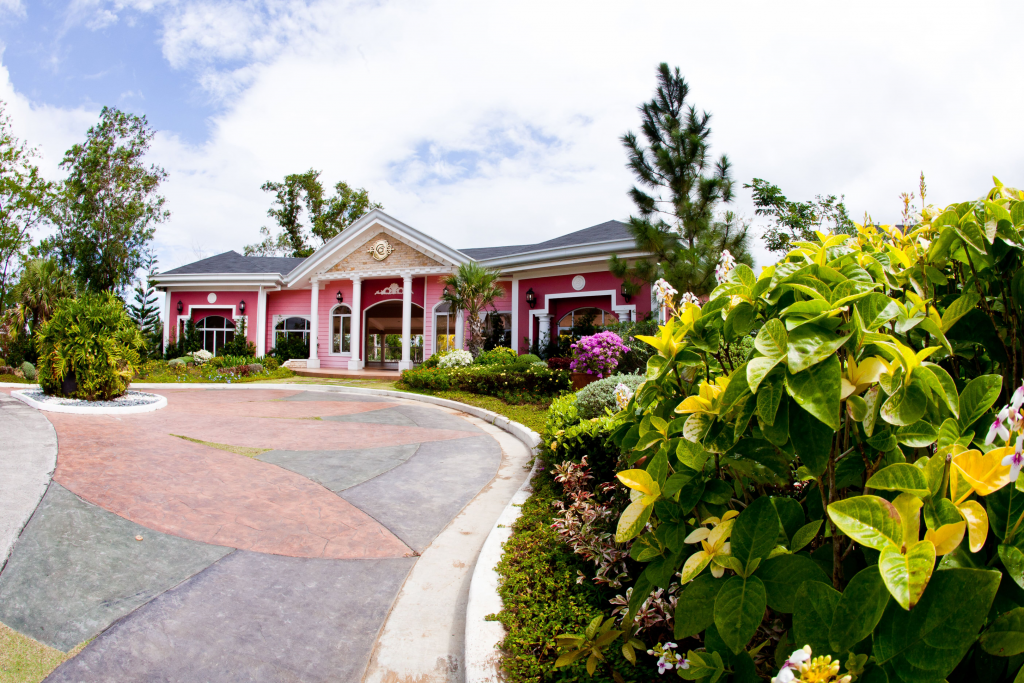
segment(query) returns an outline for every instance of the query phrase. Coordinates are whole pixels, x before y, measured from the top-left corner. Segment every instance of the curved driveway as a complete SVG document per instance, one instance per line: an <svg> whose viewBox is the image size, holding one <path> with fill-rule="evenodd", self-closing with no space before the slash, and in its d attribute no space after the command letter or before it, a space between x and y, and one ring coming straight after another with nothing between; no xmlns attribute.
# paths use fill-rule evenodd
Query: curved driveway
<svg viewBox="0 0 1024 683"><path fill-rule="evenodd" d="M95 641L48 678L57 681L153 680L243 680L290 681L359 680L386 614L417 557L498 471L503 452L495 439L467 420L436 407L374 396L286 389L215 390L168 389L168 408L151 413L117 416L46 415L56 429L60 449L53 480L0 575L0 621L44 643L65 651L93 637Z"/></svg>

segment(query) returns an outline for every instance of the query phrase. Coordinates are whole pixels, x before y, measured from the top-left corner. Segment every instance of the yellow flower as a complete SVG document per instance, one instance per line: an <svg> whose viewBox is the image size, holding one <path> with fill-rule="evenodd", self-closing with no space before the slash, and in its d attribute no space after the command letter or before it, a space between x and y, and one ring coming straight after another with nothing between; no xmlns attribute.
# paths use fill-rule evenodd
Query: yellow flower
<svg viewBox="0 0 1024 683"><path fill-rule="evenodd" d="M709 517L701 524L712 524L712 528L699 527L693 531L684 539L685 543L700 543L702 548L687 559L682 569L680 583L685 584L692 580L717 557L725 556L730 554L730 544L728 540L731 534L734 519L738 516L738 512L729 510L725 513L721 520L716 517ZM712 567L712 573L717 579L724 575L725 568L716 563Z"/></svg>
<svg viewBox="0 0 1024 683"><path fill-rule="evenodd" d="M1002 465L1003 458L1014 451L1012 447L994 448L985 454L973 449L954 455L951 462L952 467L950 475L950 493L954 504L959 505L973 492L977 492L980 496L986 496L1006 486L1010 481L1010 465Z"/></svg>
<svg viewBox="0 0 1024 683"><path fill-rule="evenodd" d="M676 408L675 412L682 414L699 413L718 414L717 400L725 390L729 381L727 377L717 377L714 384L710 384L706 381L702 381L698 394L688 397Z"/></svg>
<svg viewBox="0 0 1024 683"><path fill-rule="evenodd" d="M889 363L882 357L876 356L863 360L859 367L851 354L848 358L846 374L841 380L842 387L841 394L841 401L852 395L858 395L877 382L882 374L889 371Z"/></svg>

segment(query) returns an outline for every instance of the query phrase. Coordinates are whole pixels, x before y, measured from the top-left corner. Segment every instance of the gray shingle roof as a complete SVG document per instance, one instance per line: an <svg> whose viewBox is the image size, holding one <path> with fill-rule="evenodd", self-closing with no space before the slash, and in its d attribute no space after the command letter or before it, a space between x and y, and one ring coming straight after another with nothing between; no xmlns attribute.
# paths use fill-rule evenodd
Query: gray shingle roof
<svg viewBox="0 0 1024 683"><path fill-rule="evenodd" d="M619 221L612 220L540 243L523 245L460 249L461 252L476 260L484 260L528 252L577 246L595 243L627 239L631 239L626 224Z"/></svg>
<svg viewBox="0 0 1024 683"><path fill-rule="evenodd" d="M221 274L225 273L240 274L287 274L305 260L304 258L282 257L249 257L241 255L234 251L227 251L165 272L164 275L195 274Z"/></svg>

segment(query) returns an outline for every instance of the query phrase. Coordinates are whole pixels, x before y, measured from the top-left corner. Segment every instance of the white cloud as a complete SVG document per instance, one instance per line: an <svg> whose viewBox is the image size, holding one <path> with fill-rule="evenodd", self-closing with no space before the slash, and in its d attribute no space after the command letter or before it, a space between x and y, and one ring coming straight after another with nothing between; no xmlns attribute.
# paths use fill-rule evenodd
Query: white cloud
<svg viewBox="0 0 1024 683"><path fill-rule="evenodd" d="M25 15L25 7L22 0L0 0L0 17L6 14L21 17Z"/></svg>
<svg viewBox="0 0 1024 683"><path fill-rule="evenodd" d="M882 221L898 218L900 191L914 189L919 170L926 170L933 202L942 203L980 195L993 172L1009 183L1024 184L1017 117L1024 94L1013 86L1024 48L1012 41L991 40L991 16L1013 26L1024 12L1014 3L867 3L839 7L808 2L714 4L527 2L499 5L475 2L140 2L102 6L159 12L163 22L162 48L171 65L188 70L224 109L210 121L210 138L203 145L189 146L171 132L161 132L152 154L171 174L165 189L174 218L157 231L165 266L191 260L195 240L214 253L255 241L269 203L259 184L313 166L331 183L342 179L366 188L395 216L458 247L539 241L612 218L625 218L633 208L625 194L632 182L618 136L639 126L636 106L652 96L659 61L681 66L696 106L713 112L713 152L729 154L741 184L756 176L778 183L792 199L808 199L819 193L844 194L855 217L867 210ZM24 102L12 114L27 127L25 137L57 155L88 128L90 111L50 109ZM736 209L751 216L749 193L742 191Z"/></svg>

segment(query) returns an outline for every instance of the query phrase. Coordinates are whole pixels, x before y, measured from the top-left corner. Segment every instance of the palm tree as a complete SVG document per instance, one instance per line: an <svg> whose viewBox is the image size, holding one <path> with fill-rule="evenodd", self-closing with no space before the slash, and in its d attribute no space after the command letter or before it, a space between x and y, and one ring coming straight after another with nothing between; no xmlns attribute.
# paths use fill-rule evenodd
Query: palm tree
<svg viewBox="0 0 1024 683"><path fill-rule="evenodd" d="M497 298L504 296L504 290L497 284L498 272L484 267L474 262L460 264L457 271L440 279L445 288L441 299L449 304L451 312L456 314L462 312L468 319L470 330L469 350L474 357L478 355L484 343L483 331L484 321L481 312Z"/></svg>
<svg viewBox="0 0 1024 683"><path fill-rule="evenodd" d="M42 324L49 320L58 301L75 295L75 284L70 274L63 270L55 259L34 259L26 263L19 281L12 290L14 300L22 305L26 312L22 314L29 322L33 332Z"/></svg>

